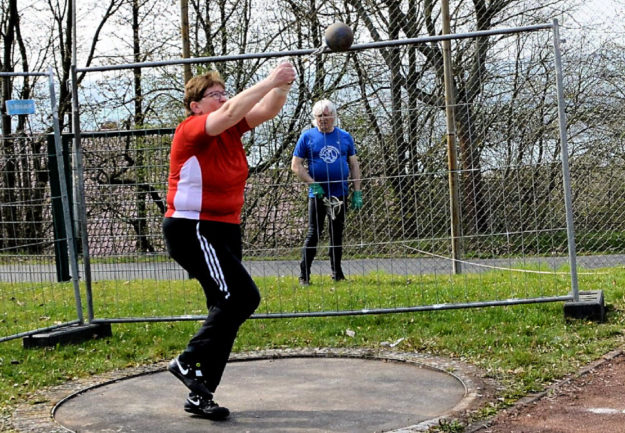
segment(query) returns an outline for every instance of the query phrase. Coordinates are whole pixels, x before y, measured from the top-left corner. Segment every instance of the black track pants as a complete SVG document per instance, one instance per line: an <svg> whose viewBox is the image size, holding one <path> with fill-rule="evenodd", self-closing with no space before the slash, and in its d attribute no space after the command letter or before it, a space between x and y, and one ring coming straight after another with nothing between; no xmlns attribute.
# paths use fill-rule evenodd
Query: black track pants
<svg viewBox="0 0 625 433"><path fill-rule="evenodd" d="M302 259L300 263L300 278L309 279L310 273L311 265L317 253L317 247L322 231L323 233L326 217L329 221L329 229L330 241L329 252L332 274L342 274L341 262L343 249L342 242L345 220L345 197L338 197L344 203L337 211L333 221L328 214L322 198L309 198L308 207L309 218L308 219L308 229L302 250Z"/></svg>
<svg viewBox="0 0 625 433"><path fill-rule="evenodd" d="M171 257L183 267L191 276L199 281L205 293L208 315L205 321L180 356L183 362L193 364L199 363L207 386L213 393L220 381L240 325L251 316L260 303L260 294L250 275L241 263L242 257L241 234L239 225L209 221L200 221L177 218L164 218L163 230L168 251Z"/></svg>

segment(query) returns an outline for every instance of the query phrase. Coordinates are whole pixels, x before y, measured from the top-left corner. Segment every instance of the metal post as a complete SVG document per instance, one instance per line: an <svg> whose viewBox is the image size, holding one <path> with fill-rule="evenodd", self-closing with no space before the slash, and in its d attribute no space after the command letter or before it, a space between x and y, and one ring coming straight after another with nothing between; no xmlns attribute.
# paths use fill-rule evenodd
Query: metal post
<svg viewBox="0 0 625 433"><path fill-rule="evenodd" d="M444 76L446 111L447 139L448 169L448 176L450 199L451 231L451 247L453 272L456 274L461 274L461 244L459 190L459 182L457 156L455 124L455 100L452 71L451 58L451 46L449 38L442 41L444 66ZM443 36L450 34L450 21L448 0L441 0Z"/></svg>
<svg viewBox="0 0 625 433"><path fill-rule="evenodd" d="M566 130L566 121L565 106L563 94L563 86L562 67L560 45L560 38L558 20L554 18L553 23L554 49L556 72L556 81L558 104L559 131L561 144L561 154L564 196L566 213L567 233L569 256L569 260L571 268L571 288L575 303L579 301L579 292L577 274L575 236L572 207L570 174L568 158L568 146Z"/></svg>
<svg viewBox="0 0 625 433"><path fill-rule="evenodd" d="M84 180L80 130L77 73L77 50L76 7L77 0L72 0L72 22L73 20L71 77L72 85L72 115L73 147L75 181L74 196L74 215L78 224L78 230L81 242L84 270L84 275L87 303L88 322L91 323L94 317L93 310L93 303L91 285L91 277L90 260L87 230L87 222L85 201L84 194Z"/></svg>
<svg viewBox="0 0 625 433"><path fill-rule="evenodd" d="M78 319L81 326L84 322L80 291L78 265L70 213L68 192L67 188L63 155L63 147L61 142L61 138L55 92L53 78L53 70L50 66L48 74L51 108L53 120L54 138L61 196L61 200L67 239L67 245L69 250L71 271L71 277L73 285Z"/></svg>
<svg viewBox="0 0 625 433"><path fill-rule="evenodd" d="M77 102L74 97L76 94L76 86L75 84L77 75L75 69L77 53L76 16L77 0L70 0L71 15L72 21L72 56L70 70L72 85L71 93L72 97L72 123L77 111ZM77 169L76 166L76 159L72 158L70 161L72 168L71 174L72 178L72 195L74 200L72 201L74 221L73 219L74 233L81 240L81 231L79 205L79 199L80 195L79 184L76 178ZM77 143L80 139L73 123L72 130L74 133L74 137L72 141L72 148L71 155L77 155Z"/></svg>

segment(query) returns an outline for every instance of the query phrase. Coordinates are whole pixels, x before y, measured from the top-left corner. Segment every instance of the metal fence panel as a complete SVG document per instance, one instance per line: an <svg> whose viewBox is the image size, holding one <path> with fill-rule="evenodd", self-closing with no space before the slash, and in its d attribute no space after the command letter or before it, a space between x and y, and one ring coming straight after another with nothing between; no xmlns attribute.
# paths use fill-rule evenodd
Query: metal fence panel
<svg viewBox="0 0 625 433"><path fill-rule="evenodd" d="M62 148L54 85L54 77L51 67L48 72L0 73L5 80L19 76L28 77L48 77L44 87L47 91L47 102L50 106L52 135L33 133L27 116L35 113L33 101L25 100L30 109L17 113L19 117L15 133L0 136L0 193L2 197L0 208L0 327L0 342L76 324L83 324L82 308L77 261L73 233L71 228L68 187L68 172L65 168L69 153Z"/></svg>
<svg viewBox="0 0 625 433"><path fill-rule="evenodd" d="M259 127L245 139L250 168L243 219L245 262L264 297L256 317L345 314L420 310L570 299L571 280L558 125L558 101L553 40L550 25L527 29L508 29L493 37L491 33L454 37L459 50L470 52L473 42L490 37L494 47L475 73L474 56L457 56L455 67L467 69L466 82L457 82L456 120L459 147L463 276L454 274L452 265L447 160L445 150L445 103L436 90L442 76L441 65L433 62L428 50L440 41L435 38L355 47L349 54L324 54L316 68L296 52L275 54L294 56L303 87L314 87L322 66L326 87L316 88L318 97L329 97L339 106L340 126L355 137L363 174L364 211L348 213L344 243L344 266L349 281L337 284L330 280L326 237L321 242L310 288L298 286L300 249L307 229L306 187L294 178L289 168L293 147L300 132L310 126L311 95L295 94L277 119ZM173 129L153 131L83 133L80 140L84 157L85 200L91 265L93 297L97 321L197 319L205 313L200 289L165 253L160 227L163 212L168 168L167 156ZM212 60L218 63L236 61L241 70L253 70L250 81L263 77L275 62L235 57ZM90 71L94 83L106 81L127 82L132 75L131 68L110 70L101 67ZM116 99L99 97L84 108L92 117L122 109L118 106L106 107L101 101ZM159 63L153 67L169 76L181 76L179 65ZM115 304L132 298L132 308ZM163 95L171 102L175 95Z"/></svg>
<svg viewBox="0 0 625 433"><path fill-rule="evenodd" d="M4 150L0 162L2 169L1 191L3 198L0 207L0 306L0 340L30 333L35 329L51 329L78 322L74 289L70 276L66 235L60 208L61 194L58 188L53 192L50 186L51 168L57 169L54 144L46 133L20 136L4 137L0 140Z"/></svg>

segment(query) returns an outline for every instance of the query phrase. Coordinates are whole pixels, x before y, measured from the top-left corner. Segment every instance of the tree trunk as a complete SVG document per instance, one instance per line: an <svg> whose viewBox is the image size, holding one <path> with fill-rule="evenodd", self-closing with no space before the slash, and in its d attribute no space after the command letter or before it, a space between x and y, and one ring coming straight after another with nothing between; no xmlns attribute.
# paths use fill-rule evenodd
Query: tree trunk
<svg viewBox="0 0 625 433"><path fill-rule="evenodd" d="M136 156L135 160L136 176L135 190L136 210L136 224L133 225L137 233L137 247L140 252L155 251L149 240L147 223L148 219L147 210L147 200L145 164L145 141L139 137L136 138ZM144 123L142 84L142 75L141 68L134 68L134 90L135 94L134 117L134 124L135 128L142 128ZM132 20L134 61L138 63L142 61L141 55L139 14L140 12L140 0L133 0L133 15Z"/></svg>
<svg viewBox="0 0 625 433"><path fill-rule="evenodd" d="M462 197L462 207L463 233L467 235L483 233L487 231L488 225L486 203L484 199L485 188L481 168L479 143L477 143L470 133L473 124L470 119L473 114L470 107L459 103L456 110L457 135L460 153L460 168L462 173L461 186L463 192Z"/></svg>
<svg viewBox="0 0 625 433"><path fill-rule="evenodd" d="M15 212L16 194L16 156L14 150L15 145L12 138L11 119L7 113L4 101L12 98L12 77L2 77L2 105L0 109L2 120L2 146L4 165L2 169L2 203L9 204L2 207L0 215L0 226L2 230L0 234L0 248L15 247L17 238L16 228L17 216ZM15 37L15 28L18 22L17 0L9 0L8 15L6 27L2 32L3 39L2 72L13 72L13 53Z"/></svg>

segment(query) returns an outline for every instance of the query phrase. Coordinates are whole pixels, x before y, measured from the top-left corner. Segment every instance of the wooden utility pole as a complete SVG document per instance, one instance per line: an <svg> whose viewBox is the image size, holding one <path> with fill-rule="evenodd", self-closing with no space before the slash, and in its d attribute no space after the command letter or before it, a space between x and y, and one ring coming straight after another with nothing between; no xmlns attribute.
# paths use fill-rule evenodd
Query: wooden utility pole
<svg viewBox="0 0 625 433"><path fill-rule="evenodd" d="M448 164L448 177L450 197L451 233L451 244L453 264L453 270L455 274L461 273L461 237L460 214L461 209L459 201L459 179L457 155L455 121L455 96L451 60L451 41L447 39L442 41L444 66L444 79L446 110L447 142ZM443 35L450 35L450 28L449 0L441 0L442 23Z"/></svg>
<svg viewBox="0 0 625 433"><path fill-rule="evenodd" d="M190 58L189 26L188 9L188 0L180 0L181 14L181 26L182 48L182 56L186 59ZM183 65L184 75L184 82L185 84L192 78L191 66L188 62Z"/></svg>

